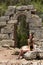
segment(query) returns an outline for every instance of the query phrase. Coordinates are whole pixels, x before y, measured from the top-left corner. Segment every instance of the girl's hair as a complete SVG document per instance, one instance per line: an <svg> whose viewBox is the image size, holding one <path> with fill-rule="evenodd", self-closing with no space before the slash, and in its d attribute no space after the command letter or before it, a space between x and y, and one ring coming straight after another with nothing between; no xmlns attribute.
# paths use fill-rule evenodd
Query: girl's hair
<svg viewBox="0 0 43 65"><path fill-rule="evenodd" d="M32 36L34 35L34 32L31 32Z"/></svg>
<svg viewBox="0 0 43 65"><path fill-rule="evenodd" d="M32 38L34 38L34 32L31 32Z"/></svg>

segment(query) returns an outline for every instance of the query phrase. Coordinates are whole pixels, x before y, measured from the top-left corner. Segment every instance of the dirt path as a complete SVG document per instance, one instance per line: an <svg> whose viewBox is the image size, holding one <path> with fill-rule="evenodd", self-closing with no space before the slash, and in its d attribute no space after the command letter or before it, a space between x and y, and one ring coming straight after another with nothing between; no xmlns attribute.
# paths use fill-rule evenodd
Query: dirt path
<svg viewBox="0 0 43 65"><path fill-rule="evenodd" d="M17 56L16 55L12 55L14 51L13 47L12 49L1 48L0 51L0 60L7 60L16 59Z"/></svg>

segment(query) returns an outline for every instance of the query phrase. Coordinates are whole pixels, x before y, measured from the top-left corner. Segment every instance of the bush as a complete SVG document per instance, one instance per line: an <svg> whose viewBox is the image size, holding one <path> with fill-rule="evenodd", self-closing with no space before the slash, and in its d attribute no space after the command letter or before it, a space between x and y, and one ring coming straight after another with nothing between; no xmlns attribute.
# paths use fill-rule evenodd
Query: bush
<svg viewBox="0 0 43 65"><path fill-rule="evenodd" d="M19 24L17 28L17 33L18 43L18 47L20 47L27 44L27 36L28 38L27 33L26 21L26 17L24 16L20 16L19 19Z"/></svg>
<svg viewBox="0 0 43 65"><path fill-rule="evenodd" d="M0 6L0 16L4 15L4 13L5 13L7 8L6 4L3 4L3 2Z"/></svg>

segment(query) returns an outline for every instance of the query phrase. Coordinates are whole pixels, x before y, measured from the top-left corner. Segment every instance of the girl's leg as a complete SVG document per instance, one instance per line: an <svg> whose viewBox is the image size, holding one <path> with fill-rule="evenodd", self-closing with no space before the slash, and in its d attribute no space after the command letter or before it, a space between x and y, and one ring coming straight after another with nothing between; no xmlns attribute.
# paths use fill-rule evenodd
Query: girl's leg
<svg viewBox="0 0 43 65"><path fill-rule="evenodd" d="M19 54L18 58L19 60L20 56L22 56L24 52L23 51L22 49Z"/></svg>

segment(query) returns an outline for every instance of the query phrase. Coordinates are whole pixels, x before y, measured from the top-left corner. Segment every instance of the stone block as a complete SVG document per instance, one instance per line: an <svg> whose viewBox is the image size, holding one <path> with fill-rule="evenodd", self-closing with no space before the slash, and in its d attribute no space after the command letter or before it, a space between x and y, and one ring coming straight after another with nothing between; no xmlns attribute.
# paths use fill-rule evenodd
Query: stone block
<svg viewBox="0 0 43 65"><path fill-rule="evenodd" d="M29 23L29 19L31 19L31 11L28 11L26 15L27 15L27 19Z"/></svg>
<svg viewBox="0 0 43 65"><path fill-rule="evenodd" d="M42 33L41 26L31 26L31 24L30 22L29 29L34 30L40 30Z"/></svg>
<svg viewBox="0 0 43 65"><path fill-rule="evenodd" d="M0 18L0 22L3 22L4 20L4 22L9 20L9 16L1 16Z"/></svg>
<svg viewBox="0 0 43 65"><path fill-rule="evenodd" d="M0 40L6 39L10 39L9 38L8 34L0 34Z"/></svg>
<svg viewBox="0 0 43 65"><path fill-rule="evenodd" d="M34 42L37 43L35 44L39 46L37 47L41 47L42 45L43 44L39 41Z"/></svg>
<svg viewBox="0 0 43 65"><path fill-rule="evenodd" d="M8 24L16 24L17 22L17 20L12 20L8 21Z"/></svg>
<svg viewBox="0 0 43 65"><path fill-rule="evenodd" d="M14 31L14 24L7 24L6 27L5 27L1 29L1 33L13 33Z"/></svg>
<svg viewBox="0 0 43 65"><path fill-rule="evenodd" d="M6 26L6 22L0 22L0 27Z"/></svg>
<svg viewBox="0 0 43 65"><path fill-rule="evenodd" d="M29 5L28 4L27 9L32 10L34 9L34 6L33 5Z"/></svg>
<svg viewBox="0 0 43 65"><path fill-rule="evenodd" d="M30 5L26 6L20 6L16 7L16 9L21 11L26 10L33 10L34 8L34 6L33 5Z"/></svg>
<svg viewBox="0 0 43 65"><path fill-rule="evenodd" d="M36 18L32 18L29 20L29 24L30 28L31 26L35 27L39 27L42 26L42 19L40 18L38 18L34 17Z"/></svg>
<svg viewBox="0 0 43 65"><path fill-rule="evenodd" d="M19 54L21 50L19 48L15 48L13 54L14 55L19 55Z"/></svg>
<svg viewBox="0 0 43 65"><path fill-rule="evenodd" d="M32 28L31 27L30 32L34 32L34 37L38 39L41 39L42 38L41 34L42 36L41 31L42 30L38 28L34 29L36 28Z"/></svg>
<svg viewBox="0 0 43 65"><path fill-rule="evenodd" d="M28 60L31 59L35 59L36 57L36 51L30 51L24 54L24 58Z"/></svg>
<svg viewBox="0 0 43 65"><path fill-rule="evenodd" d="M39 57L39 58L43 59L43 49L42 51L38 51L37 54Z"/></svg>
<svg viewBox="0 0 43 65"><path fill-rule="evenodd" d="M27 6L20 6L16 7L17 10L22 11L27 9Z"/></svg>
<svg viewBox="0 0 43 65"><path fill-rule="evenodd" d="M6 45L10 46L14 46L14 40L2 40L1 43L2 46L6 46Z"/></svg>
<svg viewBox="0 0 43 65"><path fill-rule="evenodd" d="M37 39L41 39L41 31L40 30L36 30L35 32L35 36Z"/></svg>

